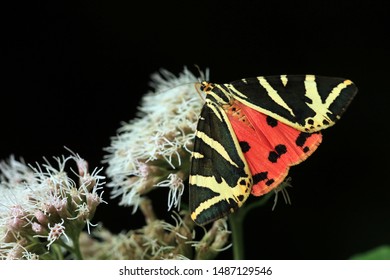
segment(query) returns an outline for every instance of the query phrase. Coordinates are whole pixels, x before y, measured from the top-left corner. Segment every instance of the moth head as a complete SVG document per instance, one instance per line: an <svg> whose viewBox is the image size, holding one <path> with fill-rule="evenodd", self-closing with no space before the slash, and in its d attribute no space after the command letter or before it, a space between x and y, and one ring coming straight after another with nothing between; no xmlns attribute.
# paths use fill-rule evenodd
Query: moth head
<svg viewBox="0 0 390 280"><path fill-rule="evenodd" d="M199 89L204 92L206 93L211 90L213 89L214 85L211 83L207 81L202 81L199 85Z"/></svg>

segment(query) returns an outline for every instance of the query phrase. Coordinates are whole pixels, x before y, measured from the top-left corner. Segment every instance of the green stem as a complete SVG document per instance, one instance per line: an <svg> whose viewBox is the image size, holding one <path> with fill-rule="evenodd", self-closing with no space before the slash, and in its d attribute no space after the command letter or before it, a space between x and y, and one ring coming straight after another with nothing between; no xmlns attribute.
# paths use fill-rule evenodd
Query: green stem
<svg viewBox="0 0 390 280"><path fill-rule="evenodd" d="M64 248L73 255L73 259L78 260L83 260L83 258L82 254L80 250L80 245L79 240L81 231L76 230L78 231L74 232L70 232L69 235L69 239L72 240L72 246L69 246L64 240L58 239L60 240L56 241L57 245L61 246Z"/></svg>
<svg viewBox="0 0 390 280"><path fill-rule="evenodd" d="M244 230L243 225L245 217L249 211L257 207L263 206L271 197L274 193L268 194L262 198L255 201L251 203L244 203L242 207L237 211L229 216L229 222L232 233L233 255L234 260L243 260L245 256L244 249L245 248L244 243Z"/></svg>
<svg viewBox="0 0 390 280"><path fill-rule="evenodd" d="M74 248L73 253L76 257L79 260L83 260L83 258L82 254L80 250L80 245L79 240L80 236L78 236L74 241Z"/></svg>
<svg viewBox="0 0 390 280"><path fill-rule="evenodd" d="M244 251L243 226L243 220L237 211L236 213L231 214L229 217L229 222L232 234L233 255L233 259L237 260L241 260L244 259Z"/></svg>
<svg viewBox="0 0 390 280"><path fill-rule="evenodd" d="M60 246L56 244L52 244L51 247L51 249L55 256L55 259L62 260L63 260L63 255L61 250L61 246Z"/></svg>
<svg viewBox="0 0 390 280"><path fill-rule="evenodd" d="M74 259L81 260L83 260L83 257L80 250L80 244L79 242L81 230L73 230L75 231L71 233L71 238L73 242L73 248L70 249L70 250L74 256Z"/></svg>

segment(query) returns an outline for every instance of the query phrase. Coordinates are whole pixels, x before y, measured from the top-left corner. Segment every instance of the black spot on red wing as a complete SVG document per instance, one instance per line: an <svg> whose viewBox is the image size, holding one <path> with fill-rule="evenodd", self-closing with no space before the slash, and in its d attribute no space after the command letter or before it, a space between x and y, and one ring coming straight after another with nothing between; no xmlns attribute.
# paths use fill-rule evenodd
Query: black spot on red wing
<svg viewBox="0 0 390 280"><path fill-rule="evenodd" d="M239 144L243 153L245 153L249 151L251 147L250 146L248 142L244 141L240 141Z"/></svg>
<svg viewBox="0 0 390 280"><path fill-rule="evenodd" d="M278 121L270 116L267 116L266 119L268 125L272 127L276 127L278 123Z"/></svg>
<svg viewBox="0 0 390 280"><path fill-rule="evenodd" d="M268 172L261 172L259 173L258 173L252 176L253 180L253 183L254 185L260 182L260 181L267 180L267 178Z"/></svg>
<svg viewBox="0 0 390 280"><path fill-rule="evenodd" d="M279 157L279 156L275 151L271 151L269 154L268 159L270 161L273 163L276 163Z"/></svg>
<svg viewBox="0 0 390 280"><path fill-rule="evenodd" d="M309 147L307 147L307 146L303 148L303 151L306 153L310 150Z"/></svg>
<svg viewBox="0 0 390 280"><path fill-rule="evenodd" d="M280 155L281 155L287 152L287 147L285 145L281 144L280 144L275 147L275 151Z"/></svg>
<svg viewBox="0 0 390 280"><path fill-rule="evenodd" d="M265 172L261 172L254 175L253 176L254 182L253 184L255 185L260 182L263 181L265 181L265 185L270 186L275 182L274 179L268 179L268 173L266 170Z"/></svg>
<svg viewBox="0 0 390 280"><path fill-rule="evenodd" d="M274 179L271 179L267 181L266 184L268 186L272 185L274 183Z"/></svg>
<svg viewBox="0 0 390 280"><path fill-rule="evenodd" d="M298 136L295 142L297 146L302 147L303 147L306 142L307 139L309 138L311 134L309 133L301 132Z"/></svg>
<svg viewBox="0 0 390 280"><path fill-rule="evenodd" d="M273 163L276 163L281 156L287 152L287 147L285 145L281 144L280 144L276 146L274 151L270 151L268 158L269 161Z"/></svg>

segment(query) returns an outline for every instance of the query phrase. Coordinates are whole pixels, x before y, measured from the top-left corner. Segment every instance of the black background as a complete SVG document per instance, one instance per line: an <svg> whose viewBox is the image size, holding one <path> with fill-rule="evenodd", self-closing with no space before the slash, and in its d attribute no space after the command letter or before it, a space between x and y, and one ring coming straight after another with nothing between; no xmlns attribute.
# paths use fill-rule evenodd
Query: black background
<svg viewBox="0 0 390 280"><path fill-rule="evenodd" d="M195 64L211 70L211 81L226 82L246 77L277 74L312 74L343 77L353 80L359 88L359 93L339 123L324 132L324 141L316 152L305 162L291 169L293 188L289 191L292 201L291 207L280 200L275 211L271 211L272 203L250 213L245 223L245 246L248 259L345 259L356 253L390 242L389 198L390 194L388 179L389 161L388 141L389 73L388 16L383 2L365 1L332 4L326 1L184 1L169 4L164 1L50 1L44 2L28 1L8 4L2 8L1 95L1 135L0 156L4 159L13 154L29 163L42 162L42 158L68 154L64 146L78 153L89 162L91 167L102 166L103 148L110 145L110 137L116 134L121 122L133 119L141 95L148 91L149 75L163 67L178 74L185 65L196 72ZM113 201L98 210L95 221L101 221L114 232L141 226L138 214L131 216L131 208L117 208ZM222 254L219 258L231 258L231 250ZM154 207L165 209L165 203Z"/></svg>

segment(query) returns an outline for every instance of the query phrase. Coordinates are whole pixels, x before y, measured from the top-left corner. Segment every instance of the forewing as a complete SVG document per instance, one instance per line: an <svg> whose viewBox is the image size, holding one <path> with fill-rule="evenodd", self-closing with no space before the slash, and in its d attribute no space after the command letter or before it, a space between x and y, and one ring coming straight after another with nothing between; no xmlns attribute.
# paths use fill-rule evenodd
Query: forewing
<svg viewBox="0 0 390 280"><path fill-rule="evenodd" d="M198 123L192 156L189 183L189 203L192 219L198 224L202 225L230 214L242 205L249 195L252 183L252 178L247 164L236 137L225 113L222 108L206 98L206 102L202 110Z"/></svg>
<svg viewBox="0 0 390 280"><path fill-rule="evenodd" d="M311 75L282 75L280 76L272 76L251 78L235 81L229 84L219 85L220 89L227 91L231 94L233 98L250 107L256 110L272 117L303 132L315 132L326 128L333 125L341 116L352 100L357 92L357 87L349 80L341 78L326 77Z"/></svg>

